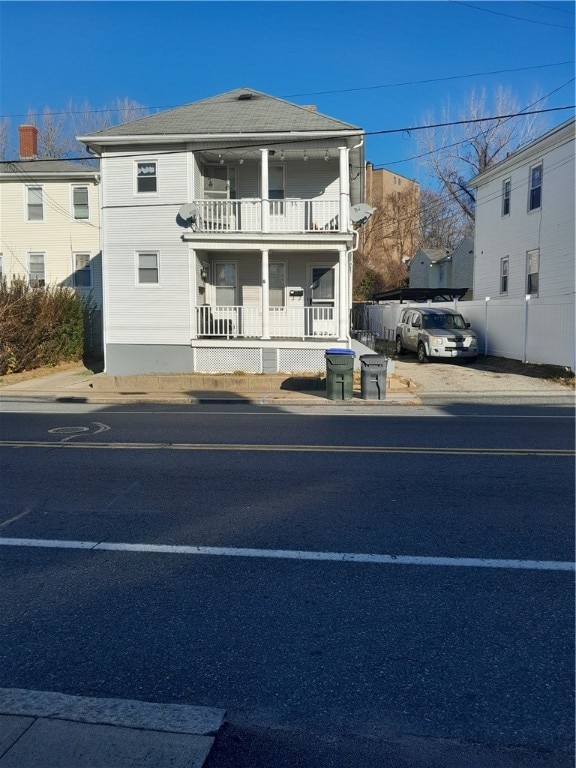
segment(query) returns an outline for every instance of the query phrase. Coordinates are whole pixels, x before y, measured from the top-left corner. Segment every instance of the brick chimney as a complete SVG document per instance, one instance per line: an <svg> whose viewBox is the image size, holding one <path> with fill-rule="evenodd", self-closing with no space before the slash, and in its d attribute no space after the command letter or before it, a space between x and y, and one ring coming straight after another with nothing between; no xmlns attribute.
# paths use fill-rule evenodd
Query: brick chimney
<svg viewBox="0 0 576 768"><path fill-rule="evenodd" d="M37 157L38 153L37 145L38 129L32 125L22 125L18 127L19 133L19 150L21 159L32 159Z"/></svg>

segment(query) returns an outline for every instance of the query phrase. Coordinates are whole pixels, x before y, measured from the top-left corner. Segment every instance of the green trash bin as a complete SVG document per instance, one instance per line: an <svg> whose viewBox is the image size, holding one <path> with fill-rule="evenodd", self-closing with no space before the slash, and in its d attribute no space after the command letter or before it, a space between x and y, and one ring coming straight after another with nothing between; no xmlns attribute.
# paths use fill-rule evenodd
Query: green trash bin
<svg viewBox="0 0 576 768"><path fill-rule="evenodd" d="M325 354L326 366L326 382L327 398L331 400L348 400L353 398L353 376L355 352L349 349L334 348L326 350Z"/></svg>

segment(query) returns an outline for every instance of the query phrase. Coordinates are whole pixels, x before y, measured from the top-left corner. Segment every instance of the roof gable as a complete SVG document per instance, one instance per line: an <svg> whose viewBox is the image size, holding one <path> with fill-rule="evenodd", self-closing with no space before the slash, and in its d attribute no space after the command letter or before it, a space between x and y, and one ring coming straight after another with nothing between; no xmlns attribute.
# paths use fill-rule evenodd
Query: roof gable
<svg viewBox="0 0 576 768"><path fill-rule="evenodd" d="M286 132L329 132L361 130L355 126L336 120L312 110L248 88L240 88L204 100L146 117L92 134L90 138L133 136L215 134L223 135Z"/></svg>

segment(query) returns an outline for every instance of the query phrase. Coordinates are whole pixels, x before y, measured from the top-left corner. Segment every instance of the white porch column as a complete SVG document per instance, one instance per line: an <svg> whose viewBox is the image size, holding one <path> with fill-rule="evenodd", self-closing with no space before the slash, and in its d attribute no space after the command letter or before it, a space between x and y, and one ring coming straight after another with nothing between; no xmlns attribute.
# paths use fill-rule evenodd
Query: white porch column
<svg viewBox="0 0 576 768"><path fill-rule="evenodd" d="M348 147L339 147L339 167L340 189L340 203L339 226L339 232L347 232L349 219L350 195L350 181L348 159Z"/></svg>
<svg viewBox="0 0 576 768"><path fill-rule="evenodd" d="M269 169L268 165L269 151L268 149L260 149L262 157L261 158L261 231L265 233L269 231L269 209L270 209L268 197L269 197Z"/></svg>
<svg viewBox="0 0 576 768"><path fill-rule="evenodd" d="M339 280L338 284L339 288L338 293L338 341L344 341L348 339L349 322L347 297L348 293L347 288L347 267L346 250L339 250L339 257L338 276Z"/></svg>
<svg viewBox="0 0 576 768"><path fill-rule="evenodd" d="M263 250L261 253L261 285L262 289L261 294L262 326L262 339L270 339L269 324L269 254L268 250Z"/></svg>

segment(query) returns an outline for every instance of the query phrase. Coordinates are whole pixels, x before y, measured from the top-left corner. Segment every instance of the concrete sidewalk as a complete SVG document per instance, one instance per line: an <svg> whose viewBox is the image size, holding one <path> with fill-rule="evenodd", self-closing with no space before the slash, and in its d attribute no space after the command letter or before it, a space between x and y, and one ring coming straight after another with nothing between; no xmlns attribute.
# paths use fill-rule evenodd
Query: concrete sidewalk
<svg viewBox="0 0 576 768"><path fill-rule="evenodd" d="M409 380L393 375L388 375L385 400L362 400L359 382L355 387L352 400L328 400L320 378L293 377L284 375L246 375L158 374L116 377L100 373L95 374L80 365L78 367L29 378L0 386L0 401L69 402L110 405L151 403L164 404L195 404L248 403L262 406L325 405L381 406L389 404L416 404L420 402Z"/></svg>
<svg viewBox="0 0 576 768"><path fill-rule="evenodd" d="M201 768L224 721L225 710L172 704L155 704L131 700L87 698L57 693L16 689L0 689L0 768L105 768Z"/></svg>

